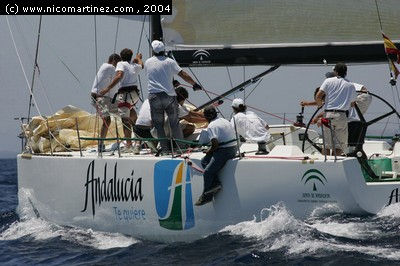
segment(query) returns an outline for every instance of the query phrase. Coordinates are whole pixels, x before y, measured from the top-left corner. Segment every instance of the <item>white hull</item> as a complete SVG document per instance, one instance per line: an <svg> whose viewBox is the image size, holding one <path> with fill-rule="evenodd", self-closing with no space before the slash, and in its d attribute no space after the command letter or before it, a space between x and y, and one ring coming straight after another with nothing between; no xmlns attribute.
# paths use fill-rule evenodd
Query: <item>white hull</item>
<svg viewBox="0 0 400 266"><path fill-rule="evenodd" d="M258 216L263 208L281 202L297 217L305 217L318 208L328 204L333 204L347 213L361 214L376 213L385 206L399 200L397 187L400 187L400 182L376 182L366 183L357 160L353 158L343 158L335 162L331 159L326 162L321 158L317 160L307 160L268 158L252 158L236 159L227 163L221 175L223 189L211 203L198 207L193 204L201 194L203 187L203 178L201 173L191 167L182 159L160 158L152 156L140 156L127 158L107 157L100 158L91 153L82 158L77 156L67 157L34 156L30 159L18 157L18 180L20 204L30 202L41 217L59 224L82 226L108 232L117 232L141 238L160 241L191 241L218 231L225 226L252 219ZM203 154L199 153L191 155L191 161L198 165ZM115 193L114 188L119 183L120 193ZM112 195L120 194L120 199L112 200ZM104 197L100 203L100 196Z"/></svg>

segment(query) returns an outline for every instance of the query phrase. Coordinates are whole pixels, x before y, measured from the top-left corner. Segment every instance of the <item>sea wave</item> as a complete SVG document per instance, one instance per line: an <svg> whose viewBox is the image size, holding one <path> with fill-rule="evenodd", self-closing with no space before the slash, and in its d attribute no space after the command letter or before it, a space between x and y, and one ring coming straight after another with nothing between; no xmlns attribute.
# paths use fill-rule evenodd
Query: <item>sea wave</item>
<svg viewBox="0 0 400 266"><path fill-rule="evenodd" d="M86 246L101 250L115 248L127 247L140 242L140 240L122 234L96 231L72 226L64 226L55 224L41 218L31 202L29 196L31 196L29 190L21 191L20 192L25 199L21 200L18 210L19 220L13 221L11 224L5 225L0 233L0 240L30 239L39 241L48 240L56 238L74 243L79 245Z"/></svg>
<svg viewBox="0 0 400 266"><path fill-rule="evenodd" d="M288 256L318 256L322 257L329 256L333 254L349 253L354 252L386 259L391 260L400 260L400 252L398 248L385 245L384 237L388 237L385 227L385 221L378 217L348 217L342 214L338 208L336 214L324 215L317 216L313 215L304 220L296 219L286 207L283 203L279 203L263 210L261 214L262 219L258 221L254 219L225 227L221 232L236 236L240 236L254 240L256 250L263 252L283 251ZM329 213L335 208L331 206L327 206L327 212L320 211L320 213ZM389 212L385 209L385 216ZM394 234L392 230L390 234Z"/></svg>

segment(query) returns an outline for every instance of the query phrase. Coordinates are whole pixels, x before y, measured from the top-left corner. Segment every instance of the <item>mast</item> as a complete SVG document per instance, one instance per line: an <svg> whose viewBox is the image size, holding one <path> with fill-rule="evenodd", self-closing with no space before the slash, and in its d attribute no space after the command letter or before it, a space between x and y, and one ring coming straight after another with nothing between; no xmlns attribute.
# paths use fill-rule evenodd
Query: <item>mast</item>
<svg viewBox="0 0 400 266"><path fill-rule="evenodd" d="M34 85L36 70L36 69L38 66L38 61L37 63L39 49L40 39L41 27L42 19L42 15L40 15L37 40L35 55L33 70L32 79L30 89L31 87L29 102L28 113L27 118L27 122L29 125L30 119L31 109L32 105L32 101Z"/></svg>
<svg viewBox="0 0 400 266"><path fill-rule="evenodd" d="M163 34L161 26L161 16L159 15L152 15L151 17L150 15L151 31L151 41L155 40L159 40L162 41L163 39Z"/></svg>

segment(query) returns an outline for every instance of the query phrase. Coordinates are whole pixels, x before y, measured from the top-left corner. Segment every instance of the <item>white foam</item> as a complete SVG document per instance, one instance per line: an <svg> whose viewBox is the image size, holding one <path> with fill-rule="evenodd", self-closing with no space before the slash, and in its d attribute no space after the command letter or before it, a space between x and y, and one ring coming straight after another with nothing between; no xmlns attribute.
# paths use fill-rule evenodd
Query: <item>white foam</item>
<svg viewBox="0 0 400 266"><path fill-rule="evenodd" d="M313 210L310 216L313 217L318 217L335 214L342 214L343 212L343 210L336 204L332 203L329 203L325 204L323 206L317 207Z"/></svg>
<svg viewBox="0 0 400 266"><path fill-rule="evenodd" d="M397 204L392 204L383 208L378 212L376 216L379 218L383 218L387 217L392 218L400 218L400 203L395 203Z"/></svg>
<svg viewBox="0 0 400 266"><path fill-rule="evenodd" d="M316 238L316 231L335 236L353 239L367 239L382 236L383 232L378 229L378 225L374 221L368 222L352 222L340 223L334 220L336 216L332 216L318 220L315 216L311 219L312 223L302 221L294 218L281 202L263 211L269 215L259 221L252 220L225 227L222 231L234 235L240 235L247 238L257 239L257 248L264 252L268 252L278 250L285 250L286 254L296 256L315 255L322 256L332 254L332 252L355 252L387 259L396 260L400 259L400 250L392 248L369 245L343 243L339 240L321 235Z"/></svg>
<svg viewBox="0 0 400 266"><path fill-rule="evenodd" d="M245 237L263 239L268 238L271 234L280 232L286 230L291 230L295 228L300 228L301 221L295 219L286 208L283 203L279 203L268 208L263 209L261 213L261 217L265 217L260 222L256 222L256 219L249 221L242 222L235 225L231 225L226 227L221 230L221 232L227 232L233 235L241 235Z"/></svg>
<svg viewBox="0 0 400 266"><path fill-rule="evenodd" d="M33 238L33 240L45 240L59 237L63 240L69 241L76 244L92 247L96 249L106 249L129 246L139 242L140 241L131 237L116 233L111 233L94 231L90 229L85 229L74 227L69 227L56 225L39 218L33 218L28 220L16 222L10 225L8 229L0 233L0 240L13 240L25 237Z"/></svg>
<svg viewBox="0 0 400 266"><path fill-rule="evenodd" d="M107 249L121 247L126 247L134 244L140 242L140 241L134 238L117 233L111 233L95 231L89 229L85 229L77 227L63 226L57 225L37 217L32 205L29 202L30 197L33 197L31 193L27 190L23 191L19 193L25 193L21 196L26 197L25 200L20 200L20 204L18 208L18 212L21 220L11 224L7 229L0 233L0 240L13 240L26 237L31 238L34 240L44 240L59 237L63 240L69 241L76 244L92 247L96 249Z"/></svg>
<svg viewBox="0 0 400 266"><path fill-rule="evenodd" d="M363 222L359 223L353 222L344 223L334 222L330 222L328 223L317 223L309 226L321 232L329 234L335 236L344 237L352 239L367 239L378 235L382 233L382 231L376 228L372 227L375 226L370 223Z"/></svg>

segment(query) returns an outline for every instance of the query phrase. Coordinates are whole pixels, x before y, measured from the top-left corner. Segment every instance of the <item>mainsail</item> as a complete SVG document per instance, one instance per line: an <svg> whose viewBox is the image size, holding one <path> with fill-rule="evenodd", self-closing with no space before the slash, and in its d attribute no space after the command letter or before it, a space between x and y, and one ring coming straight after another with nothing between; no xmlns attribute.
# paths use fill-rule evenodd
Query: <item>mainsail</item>
<svg viewBox="0 0 400 266"><path fill-rule="evenodd" d="M343 61L350 62L377 62L386 60L382 45L376 4L374 0L305 0L301 1L293 0L218 0L204 0L200 1L190 0L173 0L173 16L162 16L160 22L164 41L169 48L173 50L176 60L183 66L241 65L290 64L305 64L320 63L325 59L329 62ZM400 6L397 0L386 0L377 2L382 21L384 32L399 42L400 36L399 18ZM159 27L153 20L153 27Z"/></svg>

